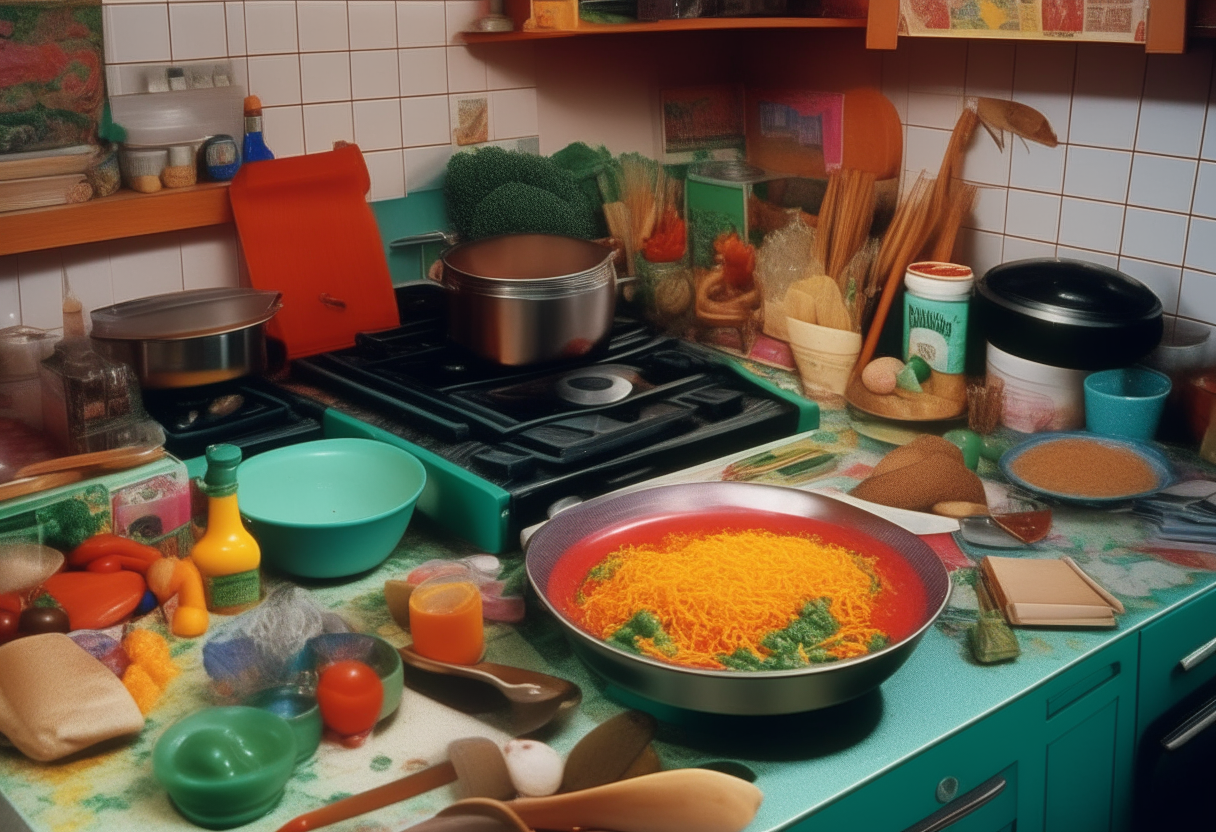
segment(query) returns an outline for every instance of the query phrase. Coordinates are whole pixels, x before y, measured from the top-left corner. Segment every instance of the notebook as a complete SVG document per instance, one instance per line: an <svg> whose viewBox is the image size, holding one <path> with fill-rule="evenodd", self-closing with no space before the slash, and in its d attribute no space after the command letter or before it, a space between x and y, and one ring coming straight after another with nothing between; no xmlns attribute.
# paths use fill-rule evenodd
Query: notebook
<svg viewBox="0 0 1216 832"><path fill-rule="evenodd" d="M1085 573L1071 558L1043 559L999 557L987 556L981 563L981 568L998 605L1011 624L1025 626L1094 627L1112 627L1116 625L1115 614L1124 612L1123 605Z"/></svg>

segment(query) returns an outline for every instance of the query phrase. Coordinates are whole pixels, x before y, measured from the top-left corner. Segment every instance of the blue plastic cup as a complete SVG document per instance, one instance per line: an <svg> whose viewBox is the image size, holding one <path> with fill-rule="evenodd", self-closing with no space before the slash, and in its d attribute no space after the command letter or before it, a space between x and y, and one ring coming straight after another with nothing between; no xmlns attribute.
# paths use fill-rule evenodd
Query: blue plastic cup
<svg viewBox="0 0 1216 832"><path fill-rule="evenodd" d="M1084 387L1086 426L1090 432L1102 435L1147 441L1155 436L1171 386L1169 377L1156 371L1141 367L1132 367L1095 372L1085 378Z"/></svg>

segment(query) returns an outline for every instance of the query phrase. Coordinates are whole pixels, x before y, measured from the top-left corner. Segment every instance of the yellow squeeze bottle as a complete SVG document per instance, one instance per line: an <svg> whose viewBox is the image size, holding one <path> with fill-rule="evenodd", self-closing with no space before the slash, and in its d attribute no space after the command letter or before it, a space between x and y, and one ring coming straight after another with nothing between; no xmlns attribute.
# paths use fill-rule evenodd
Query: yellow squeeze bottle
<svg viewBox="0 0 1216 832"><path fill-rule="evenodd" d="M207 610L220 614L235 614L258 604L262 596L259 545L242 523L238 507L236 471L242 456L240 448L230 444L216 444L206 448L207 469L202 486L208 497L208 521L205 533L195 544L191 552L191 557L202 578Z"/></svg>

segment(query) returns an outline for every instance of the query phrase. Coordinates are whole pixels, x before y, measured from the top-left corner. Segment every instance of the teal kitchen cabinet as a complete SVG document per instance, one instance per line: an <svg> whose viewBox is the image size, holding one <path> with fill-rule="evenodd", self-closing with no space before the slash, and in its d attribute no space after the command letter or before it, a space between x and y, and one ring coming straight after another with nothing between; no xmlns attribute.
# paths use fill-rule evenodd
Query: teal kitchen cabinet
<svg viewBox="0 0 1216 832"><path fill-rule="evenodd" d="M1143 627L1140 633L1140 686L1137 713L1138 731L1143 732L1152 722L1216 677L1216 588L1211 588L1200 596Z"/></svg>
<svg viewBox="0 0 1216 832"><path fill-rule="evenodd" d="M866 785L828 805L792 828L798 832L839 832L843 830L930 832L1002 832L1015 828L1020 832L1122 832L1130 824L1138 650L1136 633L1129 633L982 719L945 738Z"/></svg>

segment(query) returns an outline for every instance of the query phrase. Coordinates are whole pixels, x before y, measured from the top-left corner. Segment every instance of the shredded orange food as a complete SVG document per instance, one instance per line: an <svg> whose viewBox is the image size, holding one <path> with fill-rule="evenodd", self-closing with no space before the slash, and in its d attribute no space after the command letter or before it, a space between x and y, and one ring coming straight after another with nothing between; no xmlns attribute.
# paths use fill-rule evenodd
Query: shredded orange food
<svg viewBox="0 0 1216 832"><path fill-rule="evenodd" d="M652 639L639 639L638 646L645 655L685 666L720 669L726 666L717 658L743 648L762 658L770 652L759 643L769 633L789 627L807 602L826 598L840 629L817 646L839 660L869 653L874 637L884 635L870 624L877 584L872 559L820 539L751 529L696 536L674 534L659 545L626 546L614 552L588 574L575 601L580 625L605 640L641 610L653 612L677 649L660 649Z"/></svg>

